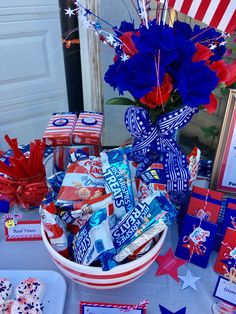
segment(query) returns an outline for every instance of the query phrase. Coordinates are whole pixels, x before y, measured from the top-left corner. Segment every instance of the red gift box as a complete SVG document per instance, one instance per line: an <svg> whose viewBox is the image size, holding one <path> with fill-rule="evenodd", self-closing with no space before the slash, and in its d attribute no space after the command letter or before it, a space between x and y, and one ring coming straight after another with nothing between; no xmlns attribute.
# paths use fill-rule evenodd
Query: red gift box
<svg viewBox="0 0 236 314"><path fill-rule="evenodd" d="M72 143L72 132L74 128L77 118L76 114L72 113L60 112L56 113L53 113L53 114L50 119L47 127L45 131L43 136L43 140L47 146L69 145Z"/></svg>
<svg viewBox="0 0 236 314"><path fill-rule="evenodd" d="M227 228L226 231L223 241L222 241L220 249L216 262L214 266L214 270L219 273L223 275L229 272L231 268L236 268L236 231L235 229Z"/></svg>
<svg viewBox="0 0 236 314"><path fill-rule="evenodd" d="M103 114L101 113L87 112L81 112L79 115L78 119L74 128L72 136L73 143L78 144L91 144L95 146L95 153L97 151L96 150L100 150L101 142L101 135L103 123Z"/></svg>
<svg viewBox="0 0 236 314"><path fill-rule="evenodd" d="M213 223L217 223L219 213L221 208L221 204L223 197L223 193L211 190L198 187L195 186L193 189L189 204L188 210L187 212L188 214Z"/></svg>

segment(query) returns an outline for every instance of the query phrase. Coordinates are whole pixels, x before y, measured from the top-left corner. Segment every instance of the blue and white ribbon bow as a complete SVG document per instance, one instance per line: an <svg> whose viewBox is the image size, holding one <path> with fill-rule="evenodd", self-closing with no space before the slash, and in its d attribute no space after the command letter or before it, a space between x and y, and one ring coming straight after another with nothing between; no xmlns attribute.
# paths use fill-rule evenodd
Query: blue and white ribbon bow
<svg viewBox="0 0 236 314"><path fill-rule="evenodd" d="M187 163L186 156L180 151L176 142L171 137L178 129L186 125L190 121L192 117L198 110L198 108L193 108L185 105L184 107L168 114L163 115L158 119L156 123L152 123L149 117L149 114L147 110L141 107L129 107L125 114L125 124L128 130L131 134L133 138L132 150L130 155L133 160L139 163L136 174L138 178L152 163L157 161L162 155L162 160L164 167L167 187L167 191L177 191L179 192L188 190L189 173L187 169Z"/></svg>

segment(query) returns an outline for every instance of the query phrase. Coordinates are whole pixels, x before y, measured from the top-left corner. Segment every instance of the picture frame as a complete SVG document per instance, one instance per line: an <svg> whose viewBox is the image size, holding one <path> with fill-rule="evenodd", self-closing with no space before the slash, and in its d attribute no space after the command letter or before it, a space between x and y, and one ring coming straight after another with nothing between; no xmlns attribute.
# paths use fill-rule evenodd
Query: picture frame
<svg viewBox="0 0 236 314"><path fill-rule="evenodd" d="M236 89L231 89L229 94L227 103L226 110L220 135L219 143L217 148L212 172L210 188L223 192L230 195L236 195L236 173L235 169L236 161Z"/></svg>
<svg viewBox="0 0 236 314"><path fill-rule="evenodd" d="M127 312L131 314L146 314L146 308L144 307L131 304L117 304L109 303L93 302L89 302L81 301L80 304L80 314L121 314L125 312Z"/></svg>

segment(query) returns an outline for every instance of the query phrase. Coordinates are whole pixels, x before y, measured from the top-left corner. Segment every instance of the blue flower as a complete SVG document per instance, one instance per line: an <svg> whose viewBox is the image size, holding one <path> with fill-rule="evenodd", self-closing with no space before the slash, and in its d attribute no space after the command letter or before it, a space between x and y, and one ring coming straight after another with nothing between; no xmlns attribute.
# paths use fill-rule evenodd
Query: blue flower
<svg viewBox="0 0 236 314"><path fill-rule="evenodd" d="M115 89L117 88L121 95L124 91L128 91L136 98L140 98L152 90L152 87L157 85L157 76L155 68L155 62L153 54L136 54L131 58L125 62L124 62L119 59L112 65L111 65L106 73L104 79L108 83ZM162 81L165 73L165 68L160 64L159 75Z"/></svg>
<svg viewBox="0 0 236 314"><path fill-rule="evenodd" d="M118 30L116 26L113 30L115 31L115 32L117 36L118 37L119 37L124 34L122 33L129 32L133 32L137 31L134 26L134 22L130 23L131 22L122 21L120 26Z"/></svg>
<svg viewBox="0 0 236 314"><path fill-rule="evenodd" d="M196 107L200 105L207 104L210 102L210 95L218 83L218 79L215 73L210 70L204 63L203 61L199 62L191 62L186 61L182 65L179 70L178 75L176 79L176 84L180 94L183 100L183 104L189 106Z"/></svg>
<svg viewBox="0 0 236 314"><path fill-rule="evenodd" d="M134 42L136 47L140 54L145 53L151 53L157 57L160 50L160 63L165 66L176 60L178 58L178 54L176 50L175 38L173 33L173 29L166 25L160 24L162 25L157 25L154 19L150 24L149 28L141 27L139 36L134 35L132 38Z"/></svg>

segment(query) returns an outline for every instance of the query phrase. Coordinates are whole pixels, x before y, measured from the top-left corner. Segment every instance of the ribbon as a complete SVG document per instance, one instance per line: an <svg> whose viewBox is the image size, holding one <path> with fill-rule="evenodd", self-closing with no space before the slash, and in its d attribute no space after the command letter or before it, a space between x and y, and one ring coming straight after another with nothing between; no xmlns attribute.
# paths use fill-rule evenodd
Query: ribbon
<svg viewBox="0 0 236 314"><path fill-rule="evenodd" d="M30 207L39 206L42 200L48 191L47 181L46 183L45 175L34 177L28 179L22 180L15 180L8 178L4 176L0 176L0 199L4 199L10 201L12 206L15 202L16 203L24 208L29 209Z"/></svg>
<svg viewBox="0 0 236 314"><path fill-rule="evenodd" d="M227 272L224 275L224 277L230 281L232 283L236 284L236 269L234 267L230 269L230 270L229 272L226 266L223 266L223 269Z"/></svg>
<svg viewBox="0 0 236 314"><path fill-rule="evenodd" d="M209 202L213 204L221 206L221 203L223 203L219 200L213 198L209 195L205 196L195 192L192 192L192 197L202 200L206 201L204 202Z"/></svg>
<svg viewBox="0 0 236 314"><path fill-rule="evenodd" d="M189 173L187 167L188 165L186 157L179 149L177 144L171 136L180 128L187 124L198 110L197 108L193 108L185 105L184 107L168 114L163 115L158 119L156 123L152 123L147 110L141 107L132 107L128 108L125 114L125 124L128 130L131 134L133 138L132 150L130 154L130 157L139 164L137 168L136 175L138 177L154 162L156 162L161 156L164 166L167 191L172 191L179 192L188 190Z"/></svg>

